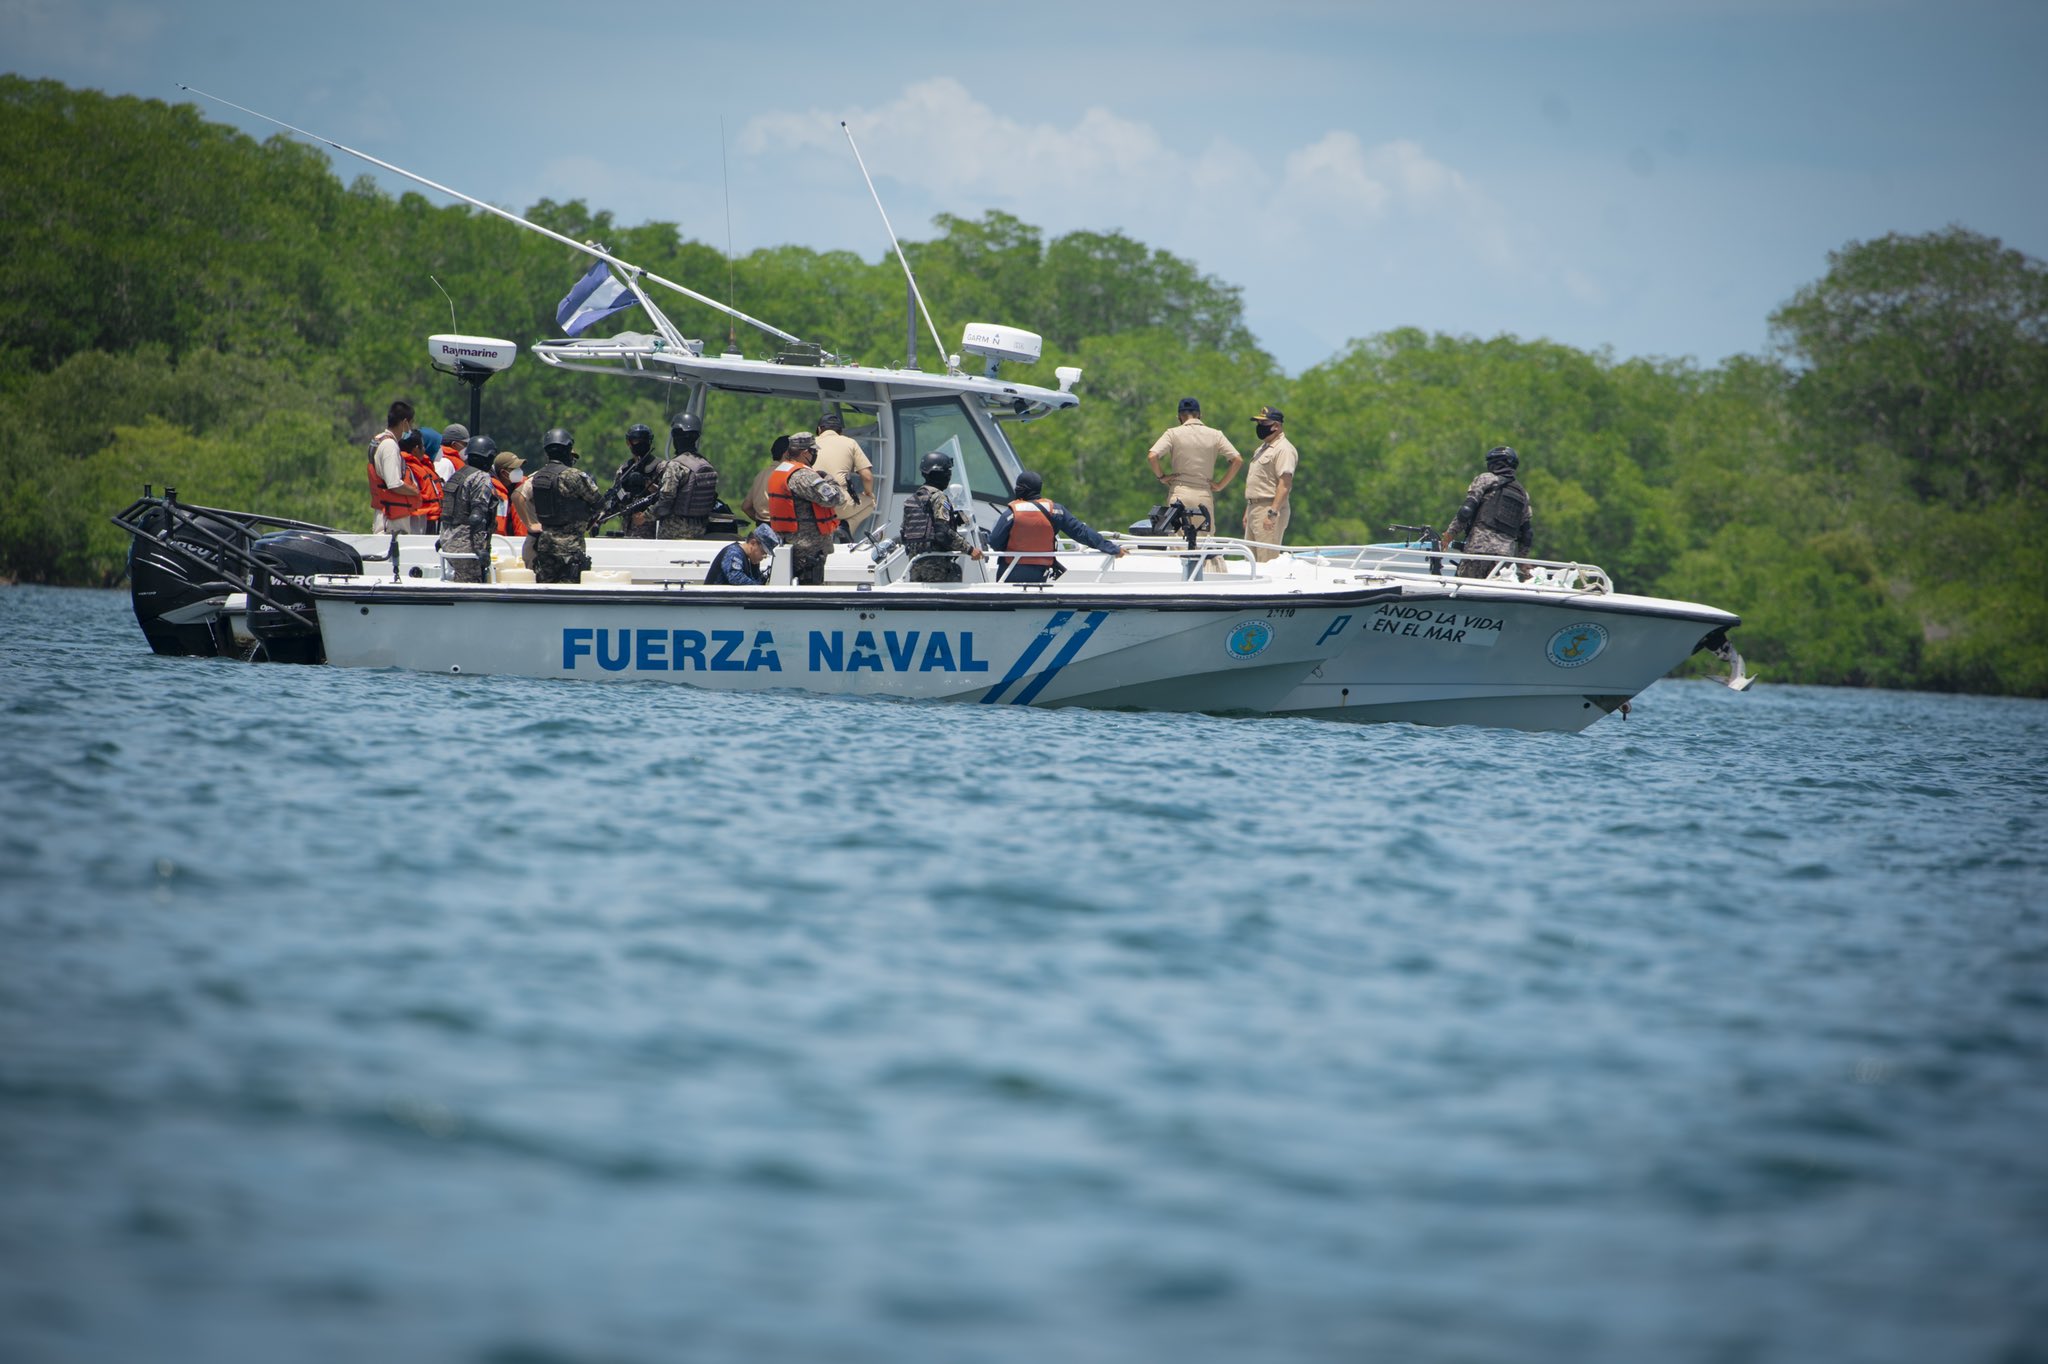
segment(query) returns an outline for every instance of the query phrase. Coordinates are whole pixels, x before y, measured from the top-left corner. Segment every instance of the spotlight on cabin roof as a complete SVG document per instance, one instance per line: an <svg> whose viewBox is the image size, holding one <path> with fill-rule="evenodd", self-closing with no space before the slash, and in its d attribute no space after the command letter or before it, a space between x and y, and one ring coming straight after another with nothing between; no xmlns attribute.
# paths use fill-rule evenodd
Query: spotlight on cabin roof
<svg viewBox="0 0 2048 1364"><path fill-rule="evenodd" d="M1028 364L1037 362L1043 352L1041 335L1019 329L984 323L971 323L963 330L962 351L984 356L988 362L986 373L990 378L996 376L999 363L1005 360Z"/></svg>

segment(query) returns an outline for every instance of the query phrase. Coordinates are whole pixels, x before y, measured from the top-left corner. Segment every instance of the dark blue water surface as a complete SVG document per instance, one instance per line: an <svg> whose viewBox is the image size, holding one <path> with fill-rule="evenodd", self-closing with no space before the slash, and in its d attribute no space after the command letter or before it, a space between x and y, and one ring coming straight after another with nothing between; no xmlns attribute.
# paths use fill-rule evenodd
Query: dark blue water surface
<svg viewBox="0 0 2048 1364"><path fill-rule="evenodd" d="M2048 703L1669 681L1581 736L715 694L674 686L464 678L152 658L120 594L0 589L0 1359L41 1361L1304 1360L2026 1361L2048 1355Z"/></svg>

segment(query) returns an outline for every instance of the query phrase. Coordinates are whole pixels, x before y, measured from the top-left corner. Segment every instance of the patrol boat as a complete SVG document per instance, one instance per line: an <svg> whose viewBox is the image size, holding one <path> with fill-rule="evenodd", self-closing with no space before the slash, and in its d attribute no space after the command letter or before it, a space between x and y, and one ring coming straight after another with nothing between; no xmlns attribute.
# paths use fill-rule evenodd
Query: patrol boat
<svg viewBox="0 0 2048 1364"><path fill-rule="evenodd" d="M593 539L584 583L539 587L508 566L489 584L456 584L431 537L357 535L159 498L146 496L114 519L131 532L135 611L157 651L548 677L645 678L732 689L780 688L1016 704L1089 704L1576 729L1619 707L1698 648L1720 649L1737 618L1709 607L1618 596L1597 568L1540 564L1532 584L1446 579L1441 562L1369 547L1289 552L1262 564L1246 542L1216 538L1181 545L1141 536L1125 559L1063 548L1064 580L1045 586L1000 583L985 564L965 563L962 584L911 584L906 555L879 541L835 548L821 588L791 586L784 549L767 588L708 588L701 578L722 542ZM654 323L654 332L535 341L529 351L549 366L659 382L684 388L683 412L701 417L708 392L799 403L806 428L820 411L838 412L876 470L882 526L896 524L921 451L946 450L962 477L954 496L980 530L992 524L1021 467L1004 428L1076 407L1079 369L1056 369L1056 389L1010 381L999 366L1039 359L1040 338L1016 328L970 323L959 348L986 363L972 375L950 355L942 372L859 365L611 255L336 143L328 144L599 258ZM772 361L715 353L680 333L648 296L643 281L668 287L772 335L785 347ZM932 326L906 265L908 297Z"/></svg>

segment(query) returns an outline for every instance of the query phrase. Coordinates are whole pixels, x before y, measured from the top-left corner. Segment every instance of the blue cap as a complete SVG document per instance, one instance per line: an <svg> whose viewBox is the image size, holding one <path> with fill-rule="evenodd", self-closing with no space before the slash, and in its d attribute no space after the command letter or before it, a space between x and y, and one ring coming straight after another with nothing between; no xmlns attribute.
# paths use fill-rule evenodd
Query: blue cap
<svg viewBox="0 0 2048 1364"><path fill-rule="evenodd" d="M779 547L782 542L781 536L767 523L756 524L749 537L762 544L764 548L771 550Z"/></svg>
<svg viewBox="0 0 2048 1364"><path fill-rule="evenodd" d="M1190 412L1198 412L1202 409L1199 402L1195 397L1190 396L1181 398L1178 405L1178 411L1183 414Z"/></svg>

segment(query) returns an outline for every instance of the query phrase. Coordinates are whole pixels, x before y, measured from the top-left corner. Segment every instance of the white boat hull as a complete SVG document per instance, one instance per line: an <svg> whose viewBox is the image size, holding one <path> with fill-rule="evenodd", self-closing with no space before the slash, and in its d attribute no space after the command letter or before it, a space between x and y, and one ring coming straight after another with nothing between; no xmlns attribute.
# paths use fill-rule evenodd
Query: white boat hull
<svg viewBox="0 0 2048 1364"><path fill-rule="evenodd" d="M1738 624L1739 617L1704 605L1621 595L1566 594L1508 587L1461 585L1435 594L1412 587L1400 600L1375 604L1344 630L1350 647L1318 667L1275 708L1281 713L1357 722L1397 721L1433 725L1469 724L1526 730L1576 732L1619 707L1689 657L1705 637Z"/></svg>
<svg viewBox="0 0 2048 1364"><path fill-rule="evenodd" d="M1268 712L1343 645L1343 621L1398 593L1398 588L1148 598L1124 593L1045 593L1008 587L892 588L863 593L842 588L456 587L422 584L325 586L314 591L326 660L339 666L594 680L676 682L718 690L772 690L1047 706L1076 705L1221 712Z"/></svg>

